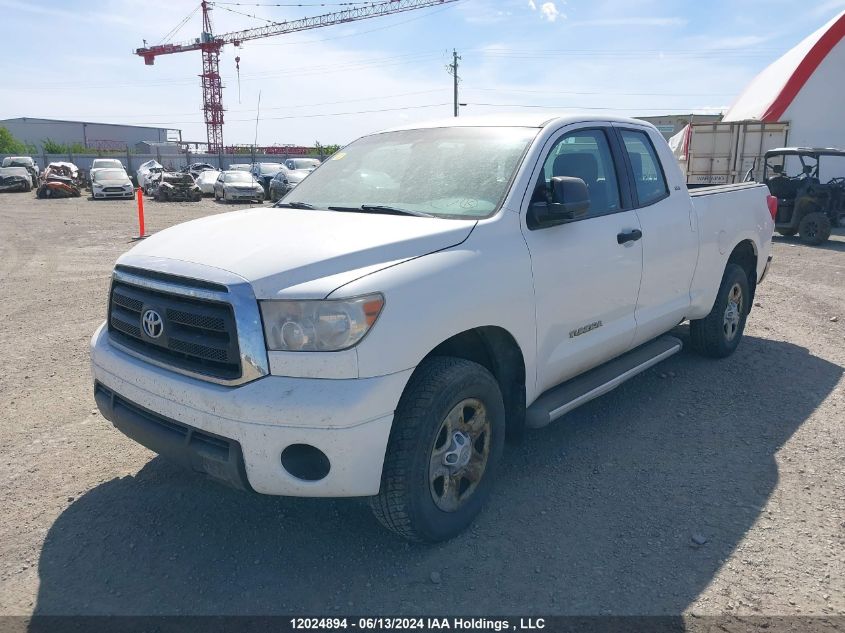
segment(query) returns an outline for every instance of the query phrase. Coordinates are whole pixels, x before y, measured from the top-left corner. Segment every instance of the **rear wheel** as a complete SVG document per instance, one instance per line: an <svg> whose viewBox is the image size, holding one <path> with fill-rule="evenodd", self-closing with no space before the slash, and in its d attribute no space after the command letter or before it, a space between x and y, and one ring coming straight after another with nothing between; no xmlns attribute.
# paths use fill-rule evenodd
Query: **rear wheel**
<svg viewBox="0 0 845 633"><path fill-rule="evenodd" d="M452 538L465 529L480 511L489 491L503 450L505 431L505 411L499 386L490 372L478 363L456 358L435 357L423 362L414 373L397 407L383 468L380 493L369 501L374 514L385 527L410 541L435 542Z"/></svg>
<svg viewBox="0 0 845 633"><path fill-rule="evenodd" d="M817 245L826 241L830 236L832 227L830 220L827 215L821 212L813 212L804 216L800 221L798 231L802 242L809 245Z"/></svg>
<svg viewBox="0 0 845 633"><path fill-rule="evenodd" d="M705 318L690 321L691 347L701 355L717 358L727 357L735 351L742 337L749 309L750 294L747 274L745 270L737 264L729 263L725 270L715 303L711 311Z"/></svg>

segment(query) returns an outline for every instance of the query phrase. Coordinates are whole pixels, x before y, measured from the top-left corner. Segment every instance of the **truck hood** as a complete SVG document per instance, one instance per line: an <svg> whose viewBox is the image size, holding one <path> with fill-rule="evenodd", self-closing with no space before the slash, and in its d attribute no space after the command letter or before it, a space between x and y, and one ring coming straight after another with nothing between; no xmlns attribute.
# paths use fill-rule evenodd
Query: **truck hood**
<svg viewBox="0 0 845 633"><path fill-rule="evenodd" d="M324 211L271 208L266 207L211 216L172 227L149 238L124 255L119 262L131 265L134 256L179 260L223 269L250 281L258 299L283 298L317 299L326 297L338 287L386 267L459 244L469 236L477 221Z"/></svg>

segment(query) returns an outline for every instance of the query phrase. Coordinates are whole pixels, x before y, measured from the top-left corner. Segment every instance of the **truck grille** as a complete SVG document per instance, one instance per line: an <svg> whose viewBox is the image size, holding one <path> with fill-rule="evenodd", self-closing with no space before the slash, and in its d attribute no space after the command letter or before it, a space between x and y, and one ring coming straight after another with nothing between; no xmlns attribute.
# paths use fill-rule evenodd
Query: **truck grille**
<svg viewBox="0 0 845 633"><path fill-rule="evenodd" d="M163 363L182 369L226 380L238 379L242 374L235 317L231 305L227 303L194 298L150 289L114 280L110 294L108 328L113 341L131 350ZM160 318L160 329L153 327L144 328L143 318L150 310Z"/></svg>

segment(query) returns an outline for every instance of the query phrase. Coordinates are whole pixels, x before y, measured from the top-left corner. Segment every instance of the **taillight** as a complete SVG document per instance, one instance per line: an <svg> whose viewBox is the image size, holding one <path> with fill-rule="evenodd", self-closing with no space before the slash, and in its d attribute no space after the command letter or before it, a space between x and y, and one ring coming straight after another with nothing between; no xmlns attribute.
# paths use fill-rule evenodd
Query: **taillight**
<svg viewBox="0 0 845 633"><path fill-rule="evenodd" d="M772 195L767 195L767 203L769 211L773 221L775 221L777 213L778 207L778 198Z"/></svg>

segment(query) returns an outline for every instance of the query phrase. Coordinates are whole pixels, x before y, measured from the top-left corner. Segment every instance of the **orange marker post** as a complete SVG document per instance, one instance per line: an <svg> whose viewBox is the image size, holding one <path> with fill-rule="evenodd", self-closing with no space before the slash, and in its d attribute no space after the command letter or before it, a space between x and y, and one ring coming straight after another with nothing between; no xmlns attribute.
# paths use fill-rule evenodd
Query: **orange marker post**
<svg viewBox="0 0 845 633"><path fill-rule="evenodd" d="M145 228L144 210L143 193L142 189L139 187L137 190L138 222L139 222L139 235L134 239L142 239L146 237Z"/></svg>

